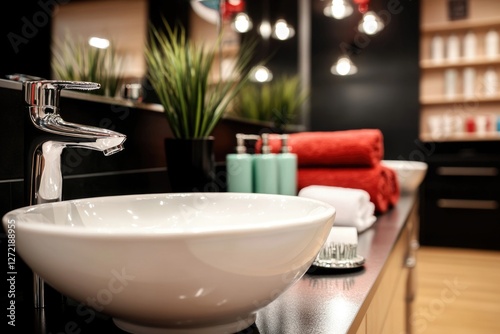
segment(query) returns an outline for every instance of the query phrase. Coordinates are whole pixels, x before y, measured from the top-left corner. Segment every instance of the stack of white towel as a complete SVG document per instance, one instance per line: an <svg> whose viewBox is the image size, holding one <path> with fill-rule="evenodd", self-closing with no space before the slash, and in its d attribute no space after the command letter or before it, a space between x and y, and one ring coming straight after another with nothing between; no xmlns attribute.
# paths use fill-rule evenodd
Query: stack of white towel
<svg viewBox="0 0 500 334"><path fill-rule="evenodd" d="M312 185L303 188L299 191L298 196L321 200L335 207L336 211L336 217L334 223L335 226L342 226L355 227L359 234L371 227L376 220L374 204L370 200L370 196L367 191L361 189L345 188L332 186Z"/></svg>

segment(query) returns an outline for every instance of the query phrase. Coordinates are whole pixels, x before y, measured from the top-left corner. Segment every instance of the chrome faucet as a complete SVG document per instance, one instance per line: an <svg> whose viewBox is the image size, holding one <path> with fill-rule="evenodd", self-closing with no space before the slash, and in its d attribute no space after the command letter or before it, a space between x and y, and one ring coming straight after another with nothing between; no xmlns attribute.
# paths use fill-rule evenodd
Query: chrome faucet
<svg viewBox="0 0 500 334"><path fill-rule="evenodd" d="M62 185L61 156L63 150L68 147L85 148L100 151L106 156L119 152L124 148L123 143L126 139L126 135L106 129L83 125L64 121L59 114L59 102L61 89L93 90L100 87L99 83L49 80L39 80L35 81L24 81L23 86L24 97L28 106L30 122L38 129L53 135L34 143L30 151L31 159L29 187L29 205L62 201ZM34 308L43 308L45 304L43 279L33 272L34 278Z"/></svg>

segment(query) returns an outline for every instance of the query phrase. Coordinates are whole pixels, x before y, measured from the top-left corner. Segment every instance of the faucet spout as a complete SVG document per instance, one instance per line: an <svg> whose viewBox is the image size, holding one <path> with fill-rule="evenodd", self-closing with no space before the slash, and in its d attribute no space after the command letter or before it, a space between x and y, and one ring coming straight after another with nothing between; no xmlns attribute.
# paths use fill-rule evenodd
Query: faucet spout
<svg viewBox="0 0 500 334"><path fill-rule="evenodd" d="M67 146L86 148L101 151L106 156L108 156L123 150L123 144L126 139L126 136L120 133L107 129L73 123L64 121L58 114L48 114L42 119L32 123L38 128L45 131L66 137L79 138L83 139L82 141L67 143Z"/></svg>

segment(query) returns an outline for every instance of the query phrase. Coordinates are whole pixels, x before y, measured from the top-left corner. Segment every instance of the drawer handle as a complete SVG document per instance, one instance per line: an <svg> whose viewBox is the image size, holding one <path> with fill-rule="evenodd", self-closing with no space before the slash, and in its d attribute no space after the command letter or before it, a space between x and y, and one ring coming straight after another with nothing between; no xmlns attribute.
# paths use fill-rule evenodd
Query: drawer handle
<svg viewBox="0 0 500 334"><path fill-rule="evenodd" d="M414 268L416 266L417 262L416 258L413 256L409 256L411 257L406 258L405 265L406 268Z"/></svg>
<svg viewBox="0 0 500 334"><path fill-rule="evenodd" d="M444 176L497 176L499 173L498 168L492 167L437 167L437 174Z"/></svg>
<svg viewBox="0 0 500 334"><path fill-rule="evenodd" d="M475 200L453 199L439 199L437 202L438 207L443 208L466 209L479 209L494 210L498 208L498 202L494 200Z"/></svg>

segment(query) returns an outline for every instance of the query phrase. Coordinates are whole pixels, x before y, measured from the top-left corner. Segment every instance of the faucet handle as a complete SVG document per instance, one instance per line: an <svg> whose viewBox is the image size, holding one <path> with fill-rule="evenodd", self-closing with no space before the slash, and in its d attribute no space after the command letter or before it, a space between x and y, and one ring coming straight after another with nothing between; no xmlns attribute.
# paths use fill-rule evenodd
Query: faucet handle
<svg viewBox="0 0 500 334"><path fill-rule="evenodd" d="M39 80L37 81L27 81L23 83L23 87L25 99L30 108L30 113L36 113L39 117L43 117L47 111L49 113L53 113L57 114L59 110L59 103L60 93L62 89L85 90L92 90L100 88L100 84L92 82L74 81L48 80Z"/></svg>

